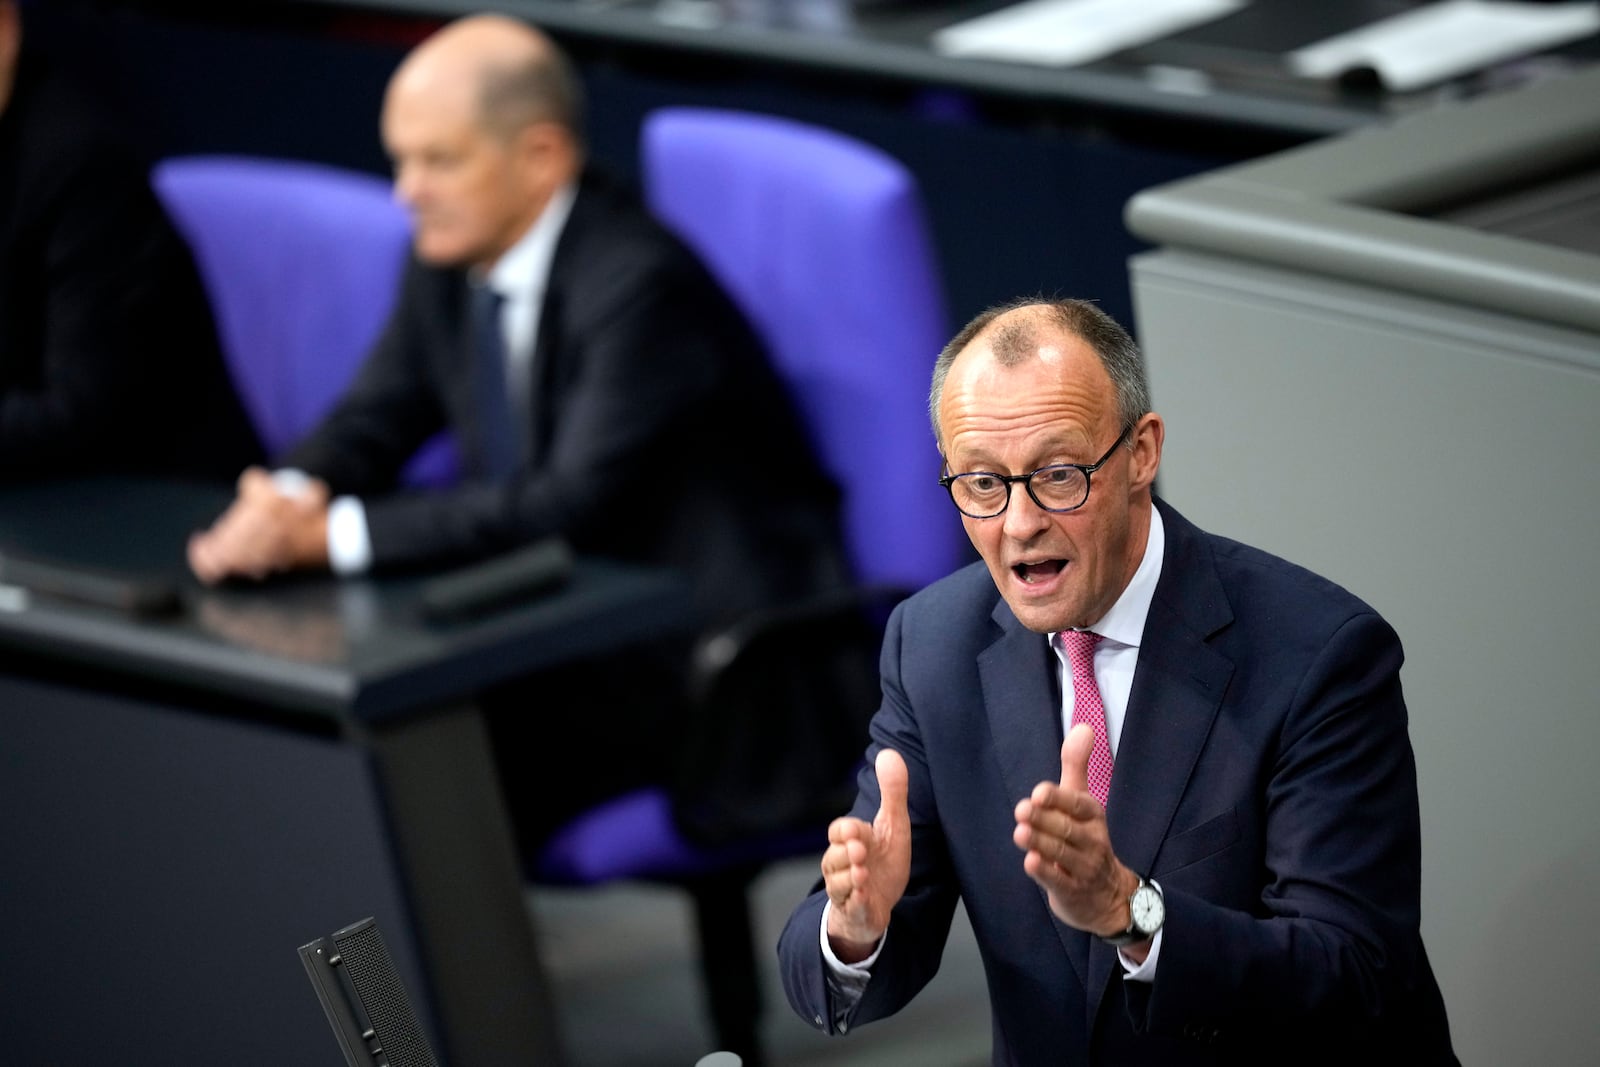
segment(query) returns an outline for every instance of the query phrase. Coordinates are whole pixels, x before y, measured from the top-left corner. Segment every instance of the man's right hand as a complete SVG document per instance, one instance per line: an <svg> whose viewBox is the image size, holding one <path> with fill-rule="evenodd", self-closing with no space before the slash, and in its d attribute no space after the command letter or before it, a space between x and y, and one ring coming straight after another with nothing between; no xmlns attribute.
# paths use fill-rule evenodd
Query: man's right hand
<svg viewBox="0 0 1600 1067"><path fill-rule="evenodd" d="M192 535L187 546L188 564L201 581L211 585L236 575L261 580L276 572L305 567L327 567L327 527L329 492L326 483L310 477L294 492L285 492L270 472L254 466L240 476L236 499L209 529Z"/></svg>
<svg viewBox="0 0 1600 1067"><path fill-rule="evenodd" d="M909 878L911 845L910 822L907 802L908 772L902 756L888 748L877 755L875 765L880 791L880 807L872 824L848 816L834 821L829 828L829 846L820 864L831 903L827 932L831 949L842 963L855 963L871 955L887 929L890 912L904 894Z"/></svg>

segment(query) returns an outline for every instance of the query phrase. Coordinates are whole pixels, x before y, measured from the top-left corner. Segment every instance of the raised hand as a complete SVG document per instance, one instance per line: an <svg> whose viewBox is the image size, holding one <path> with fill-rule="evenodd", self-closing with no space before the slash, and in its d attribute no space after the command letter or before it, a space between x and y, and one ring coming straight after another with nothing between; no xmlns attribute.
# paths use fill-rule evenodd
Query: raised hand
<svg viewBox="0 0 1600 1067"><path fill-rule="evenodd" d="M902 756L890 749L883 749L874 760L880 792L880 807L872 823L846 816L829 825L829 845L821 864L827 893L832 903L827 931L834 954L846 964L869 957L887 929L890 912L905 892L910 870L911 836L907 799L908 773Z"/></svg>
<svg viewBox="0 0 1600 1067"><path fill-rule="evenodd" d="M1139 883L1136 875L1119 861L1112 850L1104 809L1087 788L1087 765L1094 739L1090 726L1079 724L1069 731L1061 751L1062 774L1060 783L1041 782L1015 809L1014 843L1025 852L1024 871L1046 891L1052 911L1063 923L1099 935L1110 935L1128 928L1128 898Z"/></svg>

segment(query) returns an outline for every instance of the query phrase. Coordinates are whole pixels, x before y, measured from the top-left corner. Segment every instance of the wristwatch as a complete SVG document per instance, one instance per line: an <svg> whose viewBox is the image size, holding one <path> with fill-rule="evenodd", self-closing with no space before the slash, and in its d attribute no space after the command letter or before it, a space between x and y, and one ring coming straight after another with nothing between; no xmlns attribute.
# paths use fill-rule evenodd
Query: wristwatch
<svg viewBox="0 0 1600 1067"><path fill-rule="evenodd" d="M1160 887L1139 875L1139 884L1129 897L1130 923L1125 931L1102 938L1109 944L1120 947L1152 938L1162 927L1165 915L1163 896Z"/></svg>

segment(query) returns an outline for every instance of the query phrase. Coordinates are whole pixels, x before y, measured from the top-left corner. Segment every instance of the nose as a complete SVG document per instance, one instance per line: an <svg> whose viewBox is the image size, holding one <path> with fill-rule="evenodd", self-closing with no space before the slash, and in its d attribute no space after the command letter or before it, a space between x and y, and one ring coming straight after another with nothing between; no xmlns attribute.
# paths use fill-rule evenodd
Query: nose
<svg viewBox="0 0 1600 1067"><path fill-rule="evenodd" d="M420 181L417 167L402 163L396 167L393 184L393 196L400 203L407 206L415 206L419 197Z"/></svg>
<svg viewBox="0 0 1600 1067"><path fill-rule="evenodd" d="M1023 483L1015 483L1007 487L1011 495L1006 511L1002 514L1003 530L1007 537L1020 541L1027 541L1049 523L1049 514L1037 505Z"/></svg>

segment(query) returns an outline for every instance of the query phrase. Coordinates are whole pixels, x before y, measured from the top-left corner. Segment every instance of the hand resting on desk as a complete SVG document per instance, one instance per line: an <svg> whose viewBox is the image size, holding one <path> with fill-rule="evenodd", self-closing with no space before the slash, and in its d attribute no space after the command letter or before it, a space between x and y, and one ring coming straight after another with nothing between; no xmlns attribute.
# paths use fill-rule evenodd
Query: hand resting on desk
<svg viewBox="0 0 1600 1067"><path fill-rule="evenodd" d="M322 480L307 477L295 491L288 491L271 473L259 467L250 467L240 476L236 500L209 529L194 534L188 542L187 556L190 567L201 581L212 585L235 575L260 580L280 571L328 566L327 537L329 490Z"/></svg>

